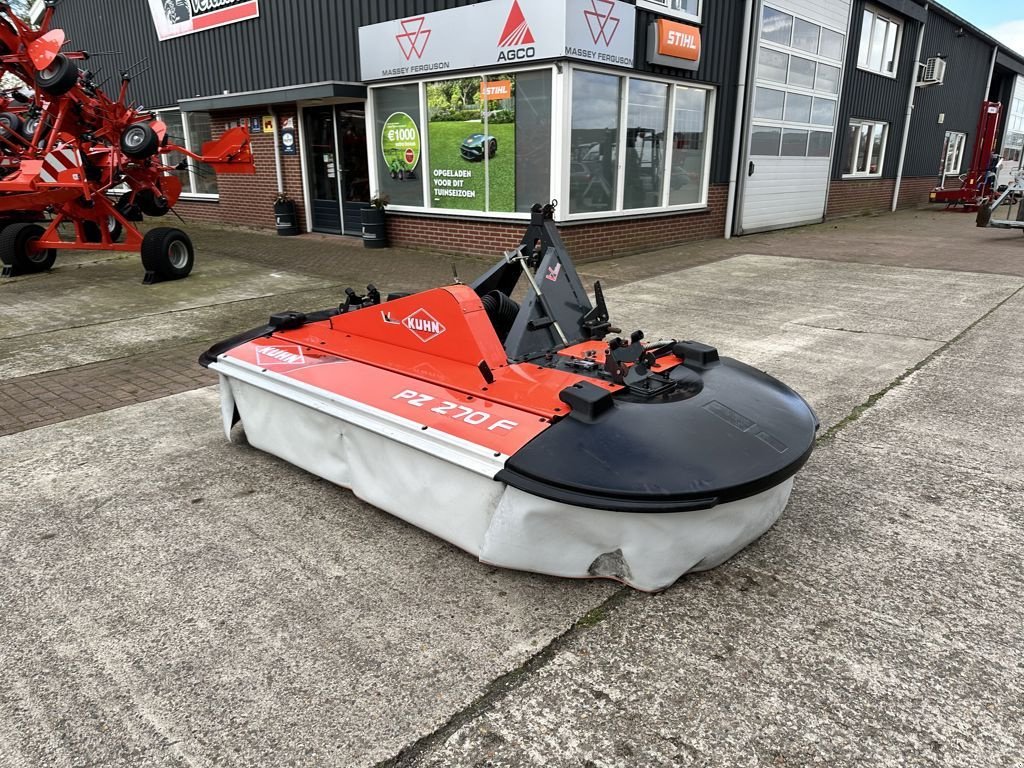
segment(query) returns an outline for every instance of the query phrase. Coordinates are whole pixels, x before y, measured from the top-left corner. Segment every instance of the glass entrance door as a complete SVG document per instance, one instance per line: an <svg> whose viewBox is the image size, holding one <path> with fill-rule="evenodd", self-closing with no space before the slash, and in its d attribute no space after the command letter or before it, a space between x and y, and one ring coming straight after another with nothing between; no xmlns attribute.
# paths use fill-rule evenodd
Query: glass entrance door
<svg viewBox="0 0 1024 768"><path fill-rule="evenodd" d="M370 197L365 118L363 110L344 107L326 106L304 110L310 191L312 229L320 233L361 235L361 209L367 206Z"/></svg>
<svg viewBox="0 0 1024 768"><path fill-rule="evenodd" d="M338 138L341 158L341 192L343 227L345 234L361 235L361 210L367 207L370 197L365 114L363 109L350 109L339 107L337 113Z"/></svg>
<svg viewBox="0 0 1024 768"><path fill-rule="evenodd" d="M305 117L308 154L311 212L311 224L314 231L340 234L342 230L340 202L340 185L338 175L338 155L334 107L321 107L305 110Z"/></svg>

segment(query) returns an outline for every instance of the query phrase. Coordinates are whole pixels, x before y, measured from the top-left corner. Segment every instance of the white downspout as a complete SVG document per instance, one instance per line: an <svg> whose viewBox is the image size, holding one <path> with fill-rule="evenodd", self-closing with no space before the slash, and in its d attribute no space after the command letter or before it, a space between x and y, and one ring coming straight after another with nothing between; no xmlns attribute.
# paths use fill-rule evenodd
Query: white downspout
<svg viewBox="0 0 1024 768"><path fill-rule="evenodd" d="M743 23L743 30L737 87L736 108L734 118L733 145L731 155L724 238L729 240L733 233L733 221L736 208L736 199L738 191L738 165L743 142L744 110L746 99L747 75L750 53L750 41L752 37L752 21L754 0L745 0Z"/></svg>
<svg viewBox="0 0 1024 768"><path fill-rule="evenodd" d="M991 86L994 74L994 69L999 48L998 45L994 45L987 82L985 92L984 100L988 102L990 96Z"/></svg>
<svg viewBox="0 0 1024 768"><path fill-rule="evenodd" d="M278 193L284 193L282 162L280 151L279 132L277 116L273 105L268 105L269 112L272 117L274 152L276 176L277 188Z"/></svg>
<svg viewBox="0 0 1024 768"><path fill-rule="evenodd" d="M891 212L897 211L902 180L911 123L916 97L916 92L919 73L921 52L930 4L925 2L924 8L925 18L921 23L913 63L912 79L899 158L898 168L891 207Z"/></svg>

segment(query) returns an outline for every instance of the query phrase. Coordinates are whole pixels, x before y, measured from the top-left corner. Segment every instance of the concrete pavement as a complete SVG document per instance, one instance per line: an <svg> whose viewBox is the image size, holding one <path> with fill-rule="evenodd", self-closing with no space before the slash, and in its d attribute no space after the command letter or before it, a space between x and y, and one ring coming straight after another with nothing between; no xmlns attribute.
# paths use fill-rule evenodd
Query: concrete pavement
<svg viewBox="0 0 1024 768"><path fill-rule="evenodd" d="M625 329L697 338L770 371L806 395L822 416L824 434L781 521L763 539L717 570L685 578L661 596L646 596L602 582L575 582L494 569L291 466L222 437L215 389L181 381L161 398L158 387L36 429L9 428L0 443L5 475L0 501L0 765L468 765L644 766L649 765L1022 765L1024 704L1021 569L1024 460L1022 441L1024 270L1000 268L1024 258L1022 238L993 241L936 270L922 248L905 257L912 267L854 257L867 231L880 242L888 225L895 239L930 215L937 242L953 217L930 213L852 222L830 236L835 262L820 259L820 228L686 249L584 265L585 277L606 279L613 319ZM406 253L368 254L335 242L298 244L210 229L196 235L211 243L201 277L153 288L136 287L130 261L84 261L74 269L0 285L0 388L44 380L90 383L89 370L102 365L131 385L140 361L178 355L260 321L277 299L302 310L319 306L342 285L376 281L390 289L435 283L451 274L448 258ZM25 313L54 301L66 320L33 325ZM88 282L88 302L67 295ZM214 278L235 271L237 286Z"/></svg>

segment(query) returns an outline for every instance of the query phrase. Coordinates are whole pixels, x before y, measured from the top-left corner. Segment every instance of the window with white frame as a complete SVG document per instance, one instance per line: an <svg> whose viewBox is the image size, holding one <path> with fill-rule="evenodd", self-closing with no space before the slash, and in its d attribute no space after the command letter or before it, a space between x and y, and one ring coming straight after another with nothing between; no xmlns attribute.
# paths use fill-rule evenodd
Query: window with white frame
<svg viewBox="0 0 1024 768"><path fill-rule="evenodd" d="M654 11L664 15L697 22L701 21L702 0L637 0L636 4L638 8L642 8Z"/></svg>
<svg viewBox="0 0 1024 768"><path fill-rule="evenodd" d="M961 170L967 135L966 133L958 132L946 132L945 136L944 175L959 175Z"/></svg>
<svg viewBox="0 0 1024 768"><path fill-rule="evenodd" d="M204 112L183 112L178 109L156 110L157 118L166 124L169 142L183 147L196 154L200 154L204 143L211 141L213 137L210 115ZM217 177L213 170L200 163L177 152L164 155L163 162L169 166L174 166L187 159L189 169L172 172L181 179L183 189L181 194L202 197L214 197L218 195Z"/></svg>
<svg viewBox="0 0 1024 768"><path fill-rule="evenodd" d="M868 5L863 12L858 63L858 68L896 78L902 31L902 24L898 17Z"/></svg>
<svg viewBox="0 0 1024 768"><path fill-rule="evenodd" d="M629 210L706 205L708 180L708 129L713 91L703 88L677 85L655 79L627 77L575 67L572 73L569 173L569 211L571 215L610 213Z"/></svg>
<svg viewBox="0 0 1024 768"><path fill-rule="evenodd" d="M867 177L881 177L883 169L888 130L888 123L862 120L851 120L848 127L846 151L844 156L843 175L848 178Z"/></svg>

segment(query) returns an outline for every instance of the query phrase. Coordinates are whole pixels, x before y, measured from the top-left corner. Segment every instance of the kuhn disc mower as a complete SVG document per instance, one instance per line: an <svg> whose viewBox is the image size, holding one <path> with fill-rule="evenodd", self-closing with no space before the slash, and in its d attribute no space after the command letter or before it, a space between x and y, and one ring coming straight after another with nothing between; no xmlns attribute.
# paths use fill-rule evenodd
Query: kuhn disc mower
<svg viewBox="0 0 1024 768"><path fill-rule="evenodd" d="M665 589L684 573L716 566L764 533L784 511L796 474L812 452L818 420L800 395L765 373L719 354L713 347L692 341L646 341L642 332L604 342L612 329L599 282L592 304L552 221L552 206L536 207L522 244L475 282L383 298L372 285L364 297L349 289L343 306L309 315L289 311L271 317L269 324L215 345L199 361L219 374L223 424L228 436L239 421L250 444L351 490L361 498L436 535L494 565L568 577L614 578L643 590ZM525 277L525 296L520 304L513 297Z"/></svg>
<svg viewBox="0 0 1024 768"><path fill-rule="evenodd" d="M166 127L154 114L128 104L129 73L123 73L118 98L112 101L78 63L89 58L86 52L61 52L66 38L60 29L50 29L56 0L48 0L39 29L27 25L0 1L0 69L35 87L13 91L0 100L0 252L4 276L49 270L61 249L140 251L147 283L188 276L194 263L194 248L186 232L170 227L155 228L143 235L134 224L145 216L158 217L168 214L181 196L182 184L175 172L188 170L187 160L170 166L163 159L176 152L208 165L217 173L254 173L248 130L234 127L215 141L207 142L198 155L170 141ZM109 197L117 189L121 193L116 201Z"/></svg>

